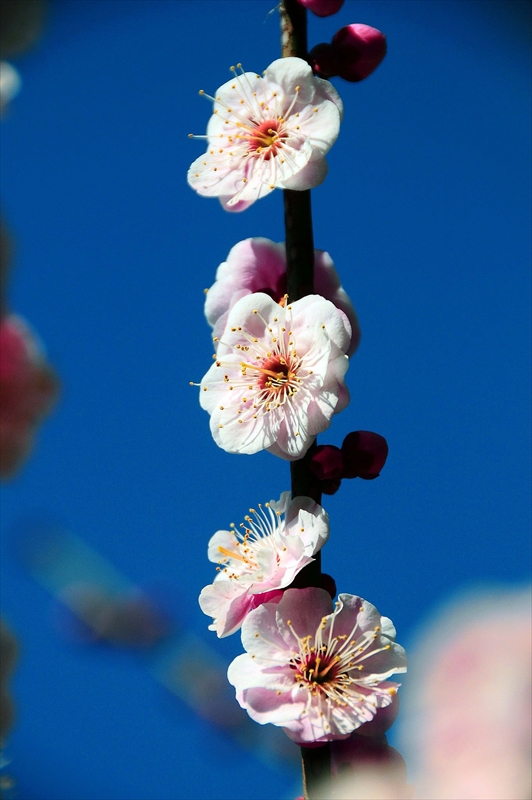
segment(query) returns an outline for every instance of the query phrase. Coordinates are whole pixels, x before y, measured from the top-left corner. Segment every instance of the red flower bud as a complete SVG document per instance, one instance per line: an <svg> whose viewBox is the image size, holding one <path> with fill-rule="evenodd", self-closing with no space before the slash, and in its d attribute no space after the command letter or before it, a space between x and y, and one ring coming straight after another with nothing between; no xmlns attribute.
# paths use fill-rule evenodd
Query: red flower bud
<svg viewBox="0 0 532 800"><path fill-rule="evenodd" d="M12 476L24 461L32 445L37 424L49 412L57 397L58 391L58 382L53 372L46 362L37 342L32 333L18 317L10 315L2 319L0 326L0 479Z"/></svg>
<svg viewBox="0 0 532 800"><path fill-rule="evenodd" d="M341 483L341 479L337 479L335 480L325 480L320 482L320 489L323 494L328 495L332 495L336 493L340 487Z"/></svg>
<svg viewBox="0 0 532 800"><path fill-rule="evenodd" d="M386 36L378 30L370 26L362 24L351 24L340 29L333 38L331 45L335 51L335 58L338 69L337 74L348 81L357 82L366 78L376 69L383 59L387 51Z"/></svg>
<svg viewBox="0 0 532 800"><path fill-rule="evenodd" d="M326 79L339 75L340 65L338 61L336 49L330 44L326 43L320 43L311 50L308 57L308 62L312 68L314 74Z"/></svg>
<svg viewBox="0 0 532 800"><path fill-rule="evenodd" d="M344 467L342 478L349 478L359 477L368 480L378 477L386 461L389 449L385 438L378 434L367 431L355 431L346 436L342 445L342 451Z"/></svg>
<svg viewBox="0 0 532 800"><path fill-rule="evenodd" d="M321 481L328 481L340 479L342 476L344 466L342 452L338 447L331 445L320 445L315 448L310 461L310 468L316 477Z"/></svg>
<svg viewBox="0 0 532 800"><path fill-rule="evenodd" d="M344 0L298 0L299 3L307 9L311 11L317 16L324 17L337 13L344 3Z"/></svg>
<svg viewBox="0 0 532 800"><path fill-rule="evenodd" d="M325 590L330 594L332 599L336 596L337 590L336 583L333 577L325 573L321 573L321 588Z"/></svg>

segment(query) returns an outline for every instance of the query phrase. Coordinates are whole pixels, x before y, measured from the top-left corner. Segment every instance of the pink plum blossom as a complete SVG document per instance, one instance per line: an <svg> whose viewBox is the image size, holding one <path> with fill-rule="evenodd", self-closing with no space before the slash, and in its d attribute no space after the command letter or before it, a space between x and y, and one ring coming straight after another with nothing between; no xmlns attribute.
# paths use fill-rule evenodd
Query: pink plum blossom
<svg viewBox="0 0 532 800"><path fill-rule="evenodd" d="M300 496L291 501L290 492L284 492L277 502L271 501L263 506L259 503L258 511L253 508L238 529L232 524L230 530L220 530L209 541L208 556L211 561L218 564L218 574L214 582L202 590L199 600L202 611L215 619L210 629L216 631L219 637L227 636L240 628L247 614L265 602L278 601L283 593L279 590L289 586L301 569L314 560L314 556L327 540L329 533L328 516L322 507L309 498Z"/></svg>
<svg viewBox="0 0 532 800"><path fill-rule="evenodd" d="M496 590L479 590L462 595L438 612L437 620L431 620L419 634L413 659L415 674L404 698L402 720L402 745L414 774L418 797L437 800L525 800L531 796L532 682L532 597L530 588L510 587Z"/></svg>
<svg viewBox="0 0 532 800"><path fill-rule="evenodd" d="M256 237L244 240L236 244L229 253L226 261L218 266L215 282L207 292L205 306L205 314L215 337L219 337L223 331L231 308L238 299L251 293L262 292L271 296L276 302L280 302L286 293L287 283L286 249L284 243L275 243L266 238ZM360 341L360 330L356 313L349 297L341 285L339 277L330 255L326 251L315 250L314 275L314 284L315 292L329 300L346 314L351 325L352 335L347 355L353 355Z"/></svg>
<svg viewBox="0 0 532 800"><path fill-rule="evenodd" d="M327 165L324 157L338 137L343 107L337 92L329 82L314 76L307 62L298 58L283 58L273 62L262 76L244 70L240 75L233 67L234 77L218 89L213 100L213 113L207 128L207 151L193 162L188 172L188 183L198 194L208 197L218 197L226 211L241 211L276 188L304 190L320 185L327 174Z"/></svg>
<svg viewBox="0 0 532 800"><path fill-rule="evenodd" d="M303 745L346 738L363 724L373 719L378 709L391 703L399 684L387 680L393 674L407 671L405 650L395 643L395 628L389 619L381 616L374 606L354 595L341 594L334 606L327 591L315 588L287 589L278 604L268 603L250 612L242 625L242 640L246 653L237 657L229 666L228 680L236 689L237 700L253 719L262 724L270 723L282 727L290 738Z"/></svg>
<svg viewBox="0 0 532 800"><path fill-rule="evenodd" d="M209 412L211 432L217 444L227 452L252 454L265 449L287 460L297 460L304 455L318 434L329 427L331 416L348 406L349 396L344 380L349 360L346 353L351 337L351 329L346 316L329 301L317 295L310 295L284 307L265 294L257 293L241 298L232 308L213 364L200 383L200 404Z"/></svg>
<svg viewBox="0 0 532 800"><path fill-rule="evenodd" d="M56 398L58 385L54 374L46 362L38 342L26 324L16 315L8 315L0 322L0 477L9 477L21 466L31 448L37 423L48 413Z"/></svg>

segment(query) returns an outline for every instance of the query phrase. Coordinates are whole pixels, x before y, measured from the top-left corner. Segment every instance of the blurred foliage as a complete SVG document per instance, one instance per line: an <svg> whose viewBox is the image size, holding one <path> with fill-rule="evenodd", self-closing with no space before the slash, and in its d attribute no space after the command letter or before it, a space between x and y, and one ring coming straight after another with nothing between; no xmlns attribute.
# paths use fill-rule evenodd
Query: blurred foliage
<svg viewBox="0 0 532 800"><path fill-rule="evenodd" d="M42 30L45 10L45 0L1 0L0 7L0 57L4 58L12 56L30 49L40 35Z"/></svg>

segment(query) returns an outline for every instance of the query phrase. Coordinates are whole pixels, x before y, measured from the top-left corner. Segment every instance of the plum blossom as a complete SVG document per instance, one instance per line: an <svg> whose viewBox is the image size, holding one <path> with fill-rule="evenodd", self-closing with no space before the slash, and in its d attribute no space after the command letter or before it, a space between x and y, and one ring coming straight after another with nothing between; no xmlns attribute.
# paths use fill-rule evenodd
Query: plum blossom
<svg viewBox="0 0 532 800"><path fill-rule="evenodd" d="M347 317L329 301L317 295L310 295L284 307L262 292L241 298L232 308L213 364L200 383L200 404L211 415L210 424L211 432L216 443L227 452L251 454L265 449L287 460L296 460L304 455L318 434L329 427L331 416L345 408L350 399L344 381L349 359L345 354L350 342L351 330Z"/></svg>
<svg viewBox="0 0 532 800"><path fill-rule="evenodd" d="M19 74L15 68L7 61L0 61L0 112L2 112L11 100L17 95L20 90L21 84L21 79Z"/></svg>
<svg viewBox="0 0 532 800"><path fill-rule="evenodd" d="M57 396L58 382L53 372L46 362L37 339L22 319L14 315L8 315L0 322L0 477L10 477L22 464L31 448L37 423L48 413Z"/></svg>
<svg viewBox="0 0 532 800"><path fill-rule="evenodd" d="M487 588L464 591L437 611L418 634L413 661L415 671L404 699L400 740L413 774L418 797L436 800L522 800L531 796L532 684L532 596L530 587L510 586L491 589Z"/></svg>
<svg viewBox="0 0 532 800"><path fill-rule="evenodd" d="M188 183L201 196L218 197L226 211L241 211L276 188L304 190L320 185L327 174L327 165L324 157L338 137L343 107L337 92L329 82L314 76L311 68L304 60L297 58L283 58L275 61L267 68L263 76L250 72L239 73L233 68L234 77L217 90L215 97L203 94L214 102L213 114L207 128L208 151L193 162L188 172Z"/></svg>
<svg viewBox="0 0 532 800"><path fill-rule="evenodd" d="M378 709L391 703L399 685L386 679L393 674L407 671L405 650L395 643L395 628L389 619L381 616L374 606L354 595L340 594L334 608L329 594L323 589L307 588L303 589L287 589L278 603L267 603L249 613L242 626L242 642L247 652L237 657L229 666L228 680L236 689L237 700L253 719L261 724L270 723L282 727L290 738L301 744L344 739L366 722L373 719Z"/></svg>
<svg viewBox="0 0 532 800"><path fill-rule="evenodd" d="M262 292L271 296L276 302L280 302L286 293L287 285L287 274L286 251L284 243L275 243L268 239L259 237L244 240L236 244L229 253L226 261L218 266L215 282L207 292L205 306L205 314L215 337L219 337L224 329L230 309L238 299L251 293ZM360 341L360 329L356 313L349 297L343 288L331 257L327 252L315 249L314 276L314 284L315 292L329 300L346 314L351 325L352 335L347 355L353 355Z"/></svg>
<svg viewBox="0 0 532 800"><path fill-rule="evenodd" d="M328 516L322 507L309 498L300 496L291 501L290 492L284 492L278 501L271 501L263 507L260 503L257 510L251 509L238 530L233 523L230 530L220 530L211 538L208 548L208 556L211 561L218 564L218 574L214 582L202 590L199 600L201 609L215 620L208 628L216 631L219 637L227 636L240 628L246 616L251 610L264 602L279 600L283 593L279 590L289 586L301 569L314 560L314 556L326 542L329 534Z"/></svg>

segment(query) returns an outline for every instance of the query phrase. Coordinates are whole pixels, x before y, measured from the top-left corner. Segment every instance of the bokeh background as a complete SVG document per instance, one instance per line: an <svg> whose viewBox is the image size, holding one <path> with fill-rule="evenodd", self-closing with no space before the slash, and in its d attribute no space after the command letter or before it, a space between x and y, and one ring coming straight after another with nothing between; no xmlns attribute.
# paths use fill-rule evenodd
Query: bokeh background
<svg viewBox="0 0 532 800"><path fill-rule="evenodd" d="M197 90L213 91L228 78L231 63L261 72L280 53L276 0L55 0L49 4L43 34L32 51L13 60L24 84L2 122L1 204L16 244L9 294L10 306L37 328L62 379L61 403L42 429L34 456L18 477L2 488L2 613L18 637L23 652L12 685L19 713L6 750L23 800L153 800L189 798L287 798L298 793L298 765L274 748L245 747L229 731L197 713L197 671L210 662L221 668L241 651L238 635L218 642L197 605L197 594L213 577L205 546L213 532L241 519L249 506L276 497L289 486L289 465L265 453L251 457L228 455L216 447L190 381L200 380L212 360L209 331L203 318L203 293L233 244L251 235L284 240L281 192L275 192L242 214L225 214L217 201L198 197L186 186L186 170L203 146L186 135L204 132L210 109ZM338 444L351 429L375 430L388 438L391 454L379 480L345 482L337 495L323 500L333 525L323 569L335 576L339 590L364 596L396 622L399 642L407 645L425 616L460 586L526 582L530 569L529 269L530 261L530 13L528 3L487 0L349 0L333 18L309 18L309 43L327 42L341 25L360 21L386 32L390 52L378 70L360 85L335 82L347 108L339 140L329 154L329 177L313 194L315 244L330 252L359 314L363 338L347 376L353 400L319 442ZM172 624L171 639L139 649L87 642L54 595L71 580L107 580L123 593L140 586L163 607ZM68 558L31 560L36 531L72 536ZM177 697L153 677L170 651L168 640L192 660L179 671Z"/></svg>

